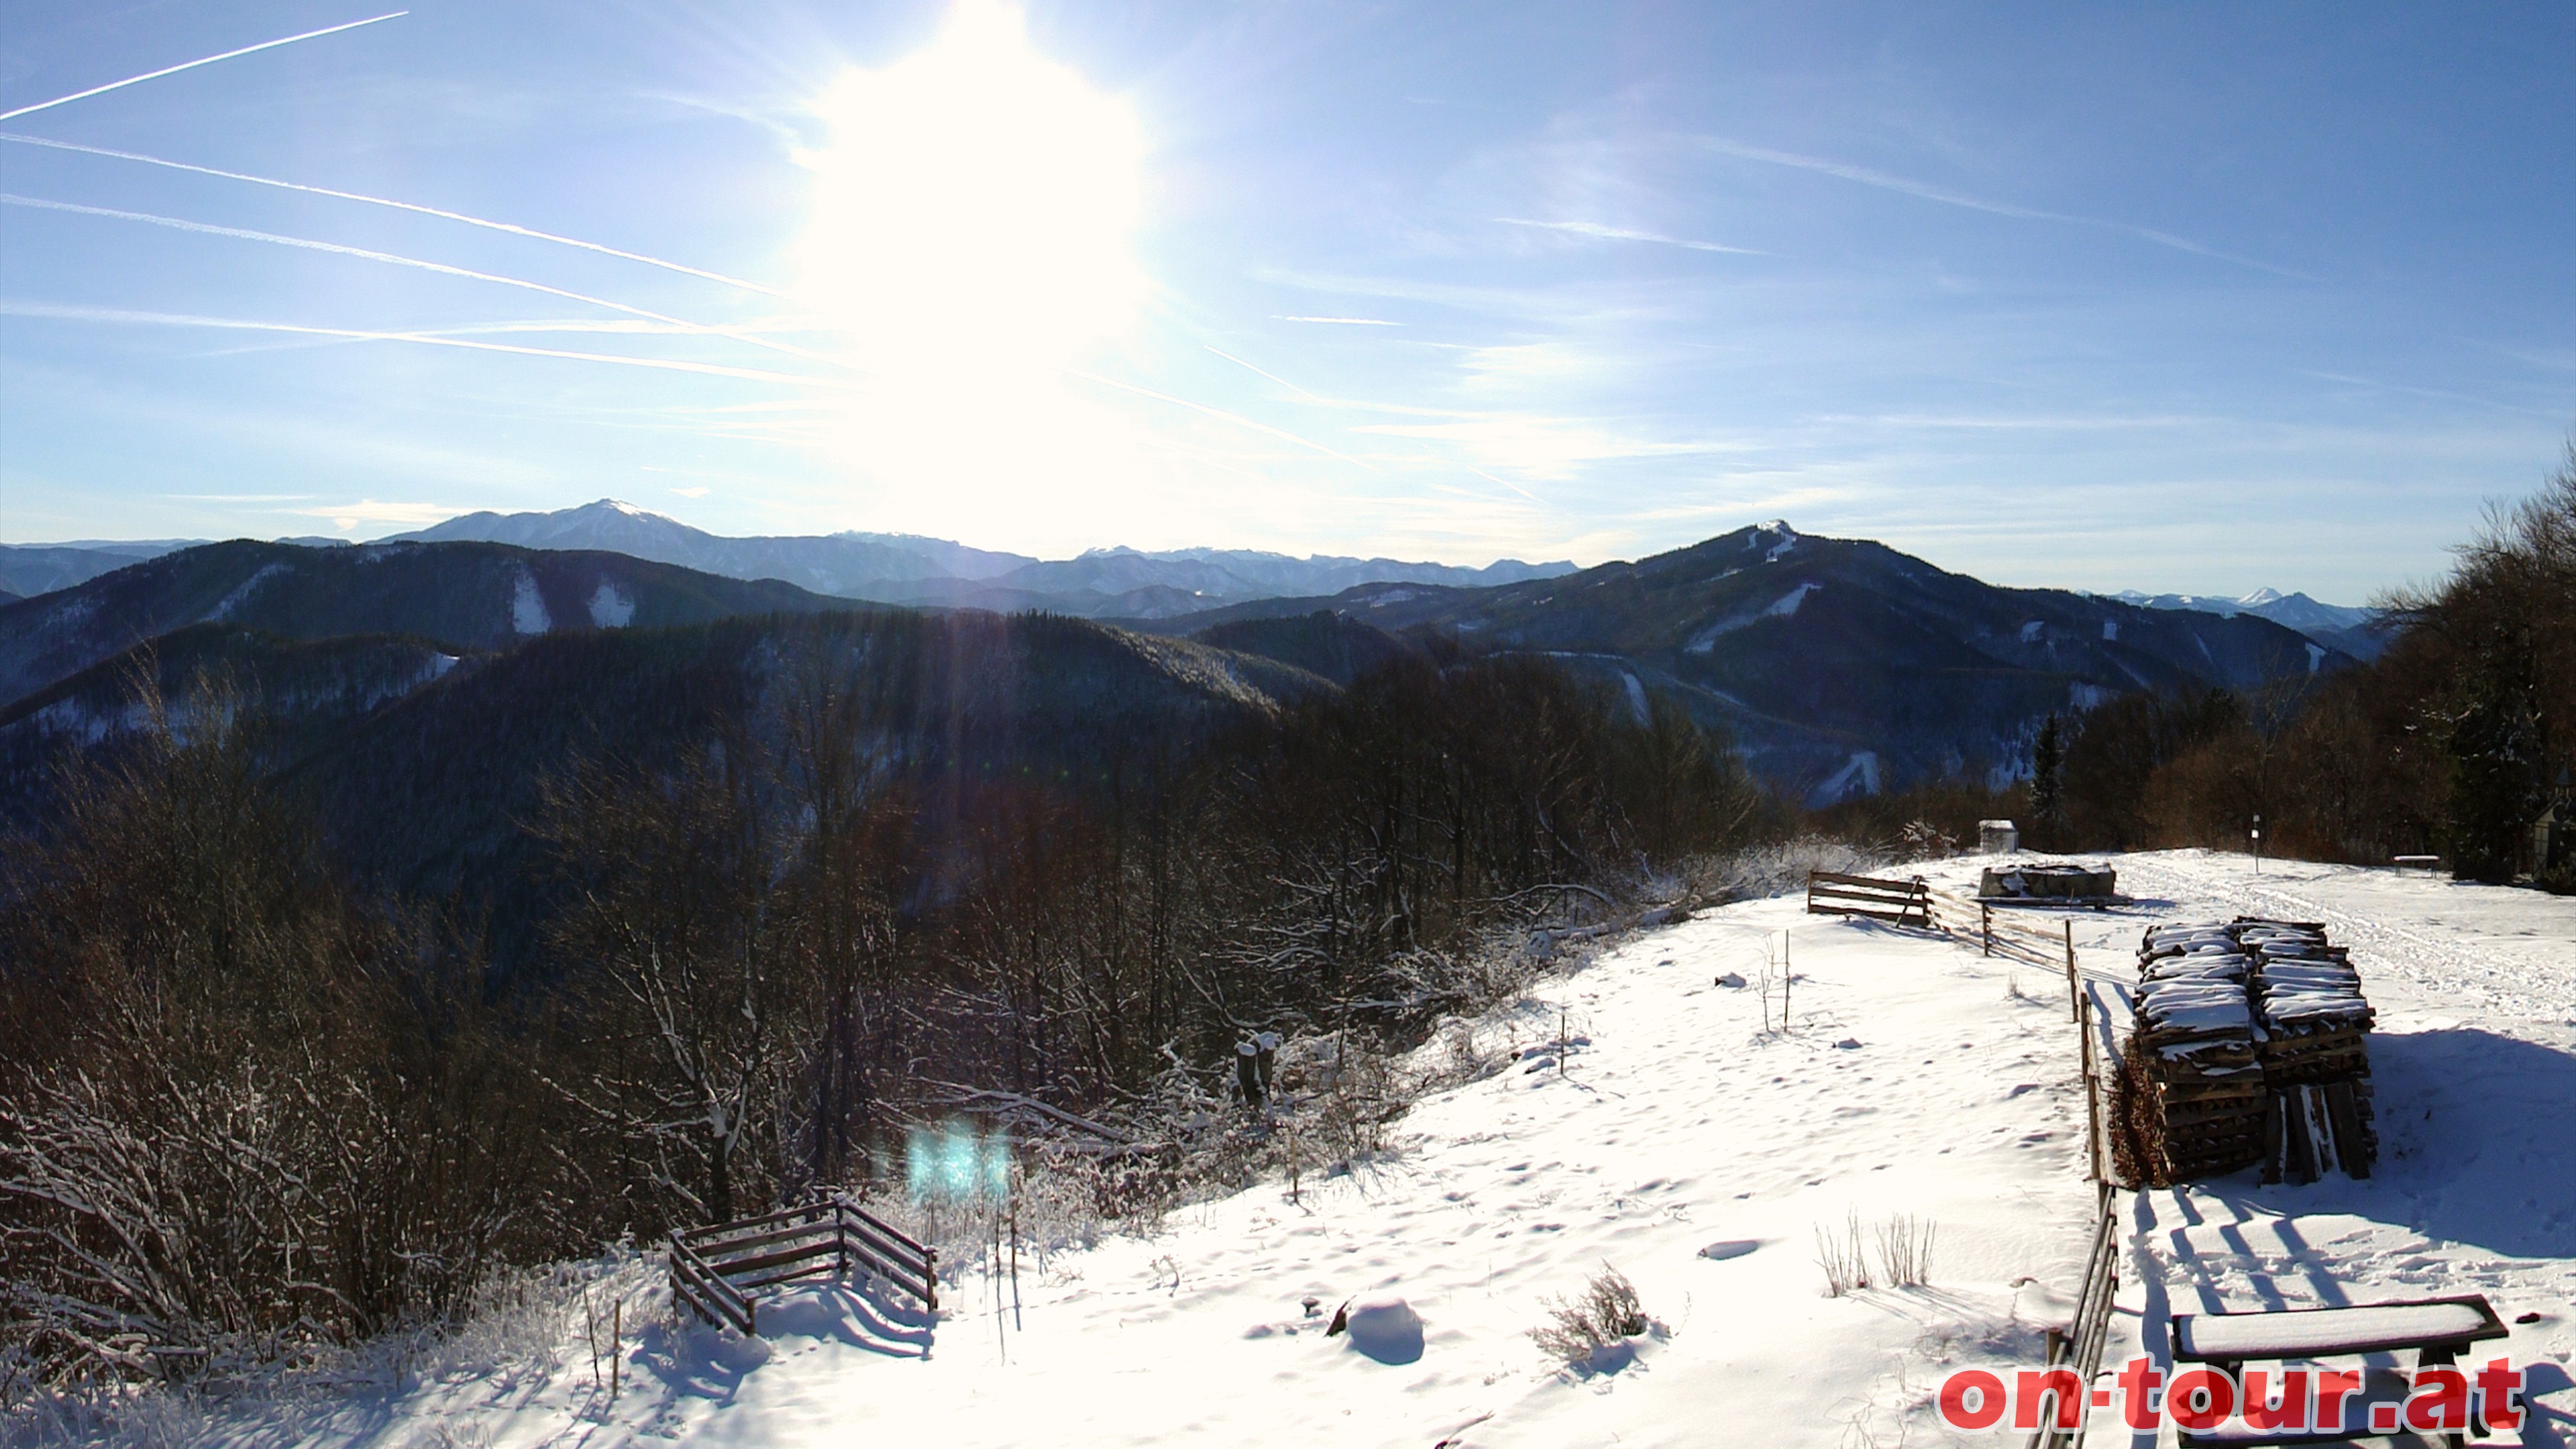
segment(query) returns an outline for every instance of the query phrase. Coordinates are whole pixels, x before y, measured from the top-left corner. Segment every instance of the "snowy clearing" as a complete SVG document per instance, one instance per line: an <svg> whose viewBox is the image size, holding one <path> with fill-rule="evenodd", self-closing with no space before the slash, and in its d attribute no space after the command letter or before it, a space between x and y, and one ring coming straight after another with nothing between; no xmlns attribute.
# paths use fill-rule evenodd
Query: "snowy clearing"
<svg viewBox="0 0 2576 1449"><path fill-rule="evenodd" d="M1158 1231L1021 1263L1019 1308L975 1267L945 1292L939 1320L841 1288L808 1288L764 1299L759 1342L672 1324L640 1261L617 1275L636 1290L616 1404L595 1389L581 1325L531 1368L453 1372L402 1391L237 1406L189 1426L203 1440L288 1446L809 1445L930 1434L945 1446L1264 1442L1428 1446L1942 1443L1955 1437L1932 1418L1931 1397L1950 1368L2036 1366L2044 1328L2067 1313L2092 1219L2076 1036L2063 977L1917 932L1806 915L1795 898L1735 904L1627 941L1475 1027L1476 1078L1426 1100L1392 1132L1393 1151L1342 1176L1306 1175L1298 1202L1275 1180L1172 1215ZM2378 871L2267 862L2258 882L2244 858L2178 852L2112 858L2136 907L2071 915L2084 970L2126 980L2145 923L2256 911L2323 921L2352 952L2380 1018L2371 1044L2384 1143L2378 1177L2263 1188L2249 1172L2189 1190L2121 1196L2128 1232L2108 1365L2163 1337L2164 1313L2485 1292L2515 1330L2506 1350L2534 1369L2535 1443L2566 1443L2576 1404L2566 1369L2576 1342L2576 901ZM1606 1262L1636 1283L1650 1331L1574 1370L1554 1365L1528 1339L1556 1297L1577 1295ZM1883 1229L1900 1213L1931 1234L1923 1285L1883 1287ZM1852 1237L1874 1286L1828 1297L1818 1235ZM1770 933L1787 929L1794 976L1788 1034L1763 996ZM1974 888L1973 858L1922 868L1940 886ZM1348 1301L1358 1332L1326 1336L1327 1321ZM1454 1033L1423 1050L1459 1055Z"/></svg>

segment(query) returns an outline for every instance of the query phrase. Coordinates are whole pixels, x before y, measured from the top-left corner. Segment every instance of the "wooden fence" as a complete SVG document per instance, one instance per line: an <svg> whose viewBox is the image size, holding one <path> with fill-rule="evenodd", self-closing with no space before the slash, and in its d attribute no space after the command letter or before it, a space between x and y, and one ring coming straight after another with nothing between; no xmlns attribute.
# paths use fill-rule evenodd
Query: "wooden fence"
<svg viewBox="0 0 2576 1449"><path fill-rule="evenodd" d="M2068 1329L2049 1329L2045 1367L2071 1369L2076 1383L2077 1428L2058 1428L2054 1412L2028 1442L2029 1449L2072 1449L2083 1444L2091 1415L2091 1392L2100 1370L2117 1283L2117 1263L2120 1241L2115 1188L2106 1180L2097 1185L2097 1210L2083 1279Z"/></svg>
<svg viewBox="0 0 2576 1449"><path fill-rule="evenodd" d="M674 1299L711 1324L728 1325L747 1335L757 1332L754 1290L804 1278L844 1276L854 1266L879 1276L936 1311L937 1253L841 1195L808 1205L712 1226L673 1231L669 1244L670 1278Z"/></svg>
<svg viewBox="0 0 2576 1449"><path fill-rule="evenodd" d="M2118 984L2096 981L2080 991L2077 1013L2087 1114L2089 1173L2096 1186L2097 1200L2094 1227L2074 1310L2066 1328L2048 1330L2047 1368L2071 1368L2086 1399L2077 1429L2055 1428L2055 1416L2028 1441L2029 1449L2081 1449L2090 1420L2089 1393L2100 1371L2116 1291L2120 1235L2117 1206L2118 1188L2108 1134L2111 1124L2110 1086L2117 1049L2116 1015L2104 994L2123 995Z"/></svg>
<svg viewBox="0 0 2576 1449"><path fill-rule="evenodd" d="M1807 905L1808 912L1864 917L1906 925L1932 927L1928 888L1920 878L1900 881L1812 870L1808 876Z"/></svg>
<svg viewBox="0 0 2576 1449"><path fill-rule="evenodd" d="M1991 903L1928 886L1920 877L1898 880L1811 870L1808 881L1807 910L1811 913L1856 916L1934 930L1980 945L1982 953L2064 970L2070 990L2070 1015L2078 1015L2079 978L2069 922L2061 921L2057 932L2008 910L1998 912Z"/></svg>

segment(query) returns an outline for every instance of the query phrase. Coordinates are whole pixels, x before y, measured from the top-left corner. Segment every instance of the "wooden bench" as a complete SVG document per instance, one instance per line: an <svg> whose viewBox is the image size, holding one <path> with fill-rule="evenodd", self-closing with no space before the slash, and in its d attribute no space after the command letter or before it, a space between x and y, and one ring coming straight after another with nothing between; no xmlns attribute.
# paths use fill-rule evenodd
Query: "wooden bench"
<svg viewBox="0 0 2576 1449"><path fill-rule="evenodd" d="M2438 865L2441 858L2437 855L2399 855L2393 857L2393 862L2401 874L2409 867L2420 867L2430 874Z"/></svg>
<svg viewBox="0 0 2576 1449"><path fill-rule="evenodd" d="M2507 1337L2509 1331L2482 1294L2454 1297L2315 1309L2174 1315L2169 1324L2171 1361L2177 1367L2190 1362L2220 1369L2240 1382L2243 1364L2416 1350L2418 1369L2452 1364L2475 1343ZM2179 1446L2335 1444L2373 1436L2366 1425L2355 1431L2266 1434L2244 1430L2209 1433L2177 1431ZM2444 1436L2456 1449L2467 1441L2464 1432Z"/></svg>

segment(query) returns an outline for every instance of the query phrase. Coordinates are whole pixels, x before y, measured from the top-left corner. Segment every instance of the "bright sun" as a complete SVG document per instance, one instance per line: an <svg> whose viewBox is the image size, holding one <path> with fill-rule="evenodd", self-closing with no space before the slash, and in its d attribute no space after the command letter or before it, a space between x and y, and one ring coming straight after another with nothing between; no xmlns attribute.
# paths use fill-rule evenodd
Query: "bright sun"
<svg viewBox="0 0 2576 1449"><path fill-rule="evenodd" d="M993 0L959 0L934 45L882 71L847 73L815 108L831 130L828 145L800 157L815 173L813 216L801 247L802 293L840 333L865 382L843 451L897 496L927 484L1011 490L1039 482L1028 474L1105 448L1123 459L1133 451L1123 426L1067 392L1064 366L1127 323L1146 289L1128 242L1140 208L1143 141L1131 109L1030 49L1019 13Z"/></svg>

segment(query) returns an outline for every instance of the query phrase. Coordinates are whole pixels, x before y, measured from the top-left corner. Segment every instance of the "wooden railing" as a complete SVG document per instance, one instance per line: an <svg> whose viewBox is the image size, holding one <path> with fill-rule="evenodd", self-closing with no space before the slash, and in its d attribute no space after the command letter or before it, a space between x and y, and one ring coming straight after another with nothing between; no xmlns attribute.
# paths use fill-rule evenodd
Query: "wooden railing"
<svg viewBox="0 0 2576 1449"><path fill-rule="evenodd" d="M1812 870L1808 876L1807 905L1808 912L1863 917L1907 925L1932 926L1928 888L1920 878L1901 881Z"/></svg>
<svg viewBox="0 0 2576 1449"><path fill-rule="evenodd" d="M2098 1193L2094 1227L2074 1310L2066 1327L2048 1330L2047 1367L2070 1367L2080 1384L2079 1428L2055 1428L2056 1414L2029 1441L2030 1449L2072 1449L2083 1444L2090 1415L2090 1392L2100 1370L2116 1289L2120 1236L2115 1175L2108 1137L2111 1076L2117 1037L2111 1013L2100 993L2120 991L2115 984L2097 982L2081 992L2077 1012L2087 1116L2089 1169Z"/></svg>
<svg viewBox="0 0 2576 1449"><path fill-rule="evenodd" d="M2078 1427L2056 1428L2058 1414L2050 1413L2044 1426L2027 1441L2031 1449L2071 1449L2082 1444L2090 1417L2092 1385L2100 1370L2116 1288L2119 1241L2115 1188L2107 1181L2097 1183L2097 1212L2082 1283L2069 1327L2048 1330L2047 1368L2070 1367L2078 1385L2075 1393Z"/></svg>
<svg viewBox="0 0 2576 1449"><path fill-rule="evenodd" d="M1980 945L1983 955L2006 957L2063 969L2068 977L2071 1014L2078 982L2069 922L2057 932L2008 911L1998 913L1990 903L1931 887L1918 877L1900 880L1818 871L1809 872L1806 909L1811 913L1855 916L1936 930Z"/></svg>
<svg viewBox="0 0 2576 1449"><path fill-rule="evenodd" d="M847 1198L838 1195L820 1202L726 1223L672 1232L668 1247L673 1298L709 1323L730 1326L747 1335L756 1333L757 1309L751 1294L757 1289L806 1278L843 1276L856 1265L912 1295L935 1313L937 1284L936 1253Z"/></svg>

